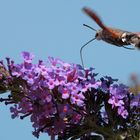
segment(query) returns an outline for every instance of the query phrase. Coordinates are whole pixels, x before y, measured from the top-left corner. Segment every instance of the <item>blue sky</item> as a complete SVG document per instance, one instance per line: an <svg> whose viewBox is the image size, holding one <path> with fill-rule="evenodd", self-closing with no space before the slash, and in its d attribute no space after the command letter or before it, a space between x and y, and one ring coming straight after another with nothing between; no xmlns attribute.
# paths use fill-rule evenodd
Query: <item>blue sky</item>
<svg viewBox="0 0 140 140"><path fill-rule="evenodd" d="M9 56L17 62L17 63L21 63L20 53L23 51L29 51L35 54L36 57L35 60L41 59L46 60L48 56L58 57L65 61L72 63L81 63L79 53L80 47L89 40L95 36L93 31L82 26L83 23L87 24L97 29L100 29L94 21L93 21L80 10L84 7L89 7L95 10L100 16L106 25L131 31L140 31L140 20L139 9L140 1L136 1L120 0L115 1L107 0L109 1L93 0L66 0L7 0L3 1L1 0L0 3L0 59L4 59L5 57ZM110 75L115 78L119 78L119 81L128 84L130 74L135 73L139 73L139 67L140 51L136 50L132 51L127 50L113 46L101 41L94 41L85 48L83 54L86 67L94 67L96 72L98 72L100 76L106 75ZM10 118L9 107L7 106L1 105L0 114L0 140L24 140L26 139L31 140L35 140L31 133L32 129L29 119L22 120L13 120ZM46 140L50 138L46 134L40 136L39 140Z"/></svg>

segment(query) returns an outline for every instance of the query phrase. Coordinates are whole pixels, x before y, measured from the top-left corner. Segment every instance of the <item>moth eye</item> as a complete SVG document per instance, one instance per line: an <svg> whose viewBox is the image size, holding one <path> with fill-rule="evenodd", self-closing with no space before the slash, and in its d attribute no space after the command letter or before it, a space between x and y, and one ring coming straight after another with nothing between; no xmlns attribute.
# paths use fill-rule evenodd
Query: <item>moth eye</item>
<svg viewBox="0 0 140 140"><path fill-rule="evenodd" d="M99 35L99 33L96 33L95 35L96 39Z"/></svg>

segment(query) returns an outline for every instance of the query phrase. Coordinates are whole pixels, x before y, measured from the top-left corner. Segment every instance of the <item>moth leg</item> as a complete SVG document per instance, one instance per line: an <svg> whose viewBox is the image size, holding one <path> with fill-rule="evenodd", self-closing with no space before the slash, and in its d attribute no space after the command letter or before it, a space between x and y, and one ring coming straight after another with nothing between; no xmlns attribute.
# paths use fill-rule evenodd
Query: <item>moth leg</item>
<svg viewBox="0 0 140 140"><path fill-rule="evenodd" d="M135 50L135 48L131 48L123 46L122 47L129 50Z"/></svg>

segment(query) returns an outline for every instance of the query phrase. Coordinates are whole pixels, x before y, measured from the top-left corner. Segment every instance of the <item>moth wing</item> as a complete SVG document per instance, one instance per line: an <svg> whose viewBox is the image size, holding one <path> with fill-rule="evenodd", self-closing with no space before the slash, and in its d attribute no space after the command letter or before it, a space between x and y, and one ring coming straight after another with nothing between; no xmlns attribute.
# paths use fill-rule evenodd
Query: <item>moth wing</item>
<svg viewBox="0 0 140 140"><path fill-rule="evenodd" d="M89 8L85 8L87 7L83 8L83 11L97 23L102 29L108 31L106 32L110 33L111 36L115 38L118 38L120 36L120 32L116 32L118 31L111 29L113 28L108 28L102 21L100 17L99 17L97 13Z"/></svg>
<svg viewBox="0 0 140 140"><path fill-rule="evenodd" d="M102 29L106 29L107 28L104 24L101 19L97 14L96 12L90 9L85 7L84 9L83 7L83 11L97 23Z"/></svg>

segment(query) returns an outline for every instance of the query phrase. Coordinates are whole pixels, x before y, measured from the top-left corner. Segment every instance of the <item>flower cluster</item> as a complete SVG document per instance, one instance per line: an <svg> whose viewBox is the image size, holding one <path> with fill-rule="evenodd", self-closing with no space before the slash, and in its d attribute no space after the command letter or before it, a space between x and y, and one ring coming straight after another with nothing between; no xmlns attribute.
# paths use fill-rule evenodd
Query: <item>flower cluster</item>
<svg viewBox="0 0 140 140"><path fill-rule="evenodd" d="M97 74L95 73L93 68L85 69L79 65L66 63L57 58L49 57L46 63L41 60L36 64L32 62L34 55L27 52L23 52L22 55L23 59L23 63L16 65L14 61L7 58L7 68L1 60L0 64L0 93L5 93L6 91L10 91L10 95L6 99L2 98L0 100L1 102L5 102L5 104L11 104L10 110L12 114L12 118L20 117L20 119L24 119L26 117L30 117L31 122L34 129L33 134L34 136L38 137L41 132L48 133L51 137L52 140L57 136L60 140L71 138L75 139L78 138L85 139L83 138L91 137L91 133L93 132L101 134L105 137L113 136L119 131L123 131L128 132L138 129L138 125L140 122L140 94L135 95L129 92L129 88L122 84L117 84L117 80L107 76L103 77L98 80L95 78Z"/></svg>

